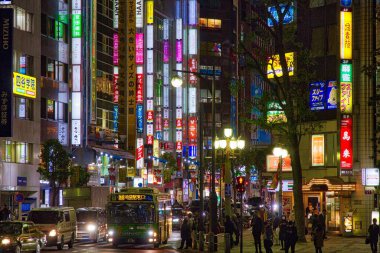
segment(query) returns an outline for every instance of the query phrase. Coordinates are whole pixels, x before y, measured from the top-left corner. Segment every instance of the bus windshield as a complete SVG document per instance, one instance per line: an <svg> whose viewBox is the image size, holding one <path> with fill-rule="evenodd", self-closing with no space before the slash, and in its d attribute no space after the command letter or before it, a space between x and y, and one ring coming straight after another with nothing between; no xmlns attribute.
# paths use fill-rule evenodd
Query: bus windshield
<svg viewBox="0 0 380 253"><path fill-rule="evenodd" d="M131 203L113 203L109 205L108 212L108 223L125 224L145 224L154 223L154 203Z"/></svg>
<svg viewBox="0 0 380 253"><path fill-rule="evenodd" d="M96 222L97 220L97 212L95 211L77 211L76 216L77 214L77 221L80 222Z"/></svg>
<svg viewBox="0 0 380 253"><path fill-rule="evenodd" d="M59 220L59 216L57 211L31 211L28 216L28 220L33 222L36 224L56 224Z"/></svg>

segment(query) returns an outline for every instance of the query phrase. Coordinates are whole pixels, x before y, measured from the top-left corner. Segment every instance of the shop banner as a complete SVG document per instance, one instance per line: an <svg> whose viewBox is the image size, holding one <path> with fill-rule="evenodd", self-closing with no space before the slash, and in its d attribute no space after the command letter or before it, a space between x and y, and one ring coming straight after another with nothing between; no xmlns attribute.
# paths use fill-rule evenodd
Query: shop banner
<svg viewBox="0 0 380 253"><path fill-rule="evenodd" d="M353 161L352 146L352 118L347 115L344 115L345 117L341 119L341 123L340 144L340 162L341 174L344 175L351 174L352 172Z"/></svg>
<svg viewBox="0 0 380 253"><path fill-rule="evenodd" d="M279 164L279 157L272 155L267 155L267 171L270 172L277 172ZM288 156L282 158L282 171L292 171L291 160L290 156Z"/></svg>
<svg viewBox="0 0 380 253"><path fill-rule="evenodd" d="M325 149L324 148L324 135L322 134L318 135L312 135L312 166L324 166Z"/></svg>

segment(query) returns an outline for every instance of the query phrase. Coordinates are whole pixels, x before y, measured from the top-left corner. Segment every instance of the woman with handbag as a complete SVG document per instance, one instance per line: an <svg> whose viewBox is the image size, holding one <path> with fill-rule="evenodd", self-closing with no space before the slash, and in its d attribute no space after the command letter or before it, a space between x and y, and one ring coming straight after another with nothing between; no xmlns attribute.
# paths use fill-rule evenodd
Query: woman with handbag
<svg viewBox="0 0 380 253"><path fill-rule="evenodd" d="M373 220L373 224L370 225L368 231L369 235L368 237L370 246L371 246L372 253L377 253L377 246L379 234L379 227L377 224L377 220L375 217Z"/></svg>

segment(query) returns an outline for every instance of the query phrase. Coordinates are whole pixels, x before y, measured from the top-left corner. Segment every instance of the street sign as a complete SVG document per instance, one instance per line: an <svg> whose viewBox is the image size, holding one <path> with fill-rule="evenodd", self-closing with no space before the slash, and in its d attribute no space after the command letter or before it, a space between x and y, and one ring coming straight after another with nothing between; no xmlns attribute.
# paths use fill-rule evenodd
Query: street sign
<svg viewBox="0 0 380 253"><path fill-rule="evenodd" d="M15 201L18 202L23 202L24 200L24 195L21 193L17 193L15 196Z"/></svg>

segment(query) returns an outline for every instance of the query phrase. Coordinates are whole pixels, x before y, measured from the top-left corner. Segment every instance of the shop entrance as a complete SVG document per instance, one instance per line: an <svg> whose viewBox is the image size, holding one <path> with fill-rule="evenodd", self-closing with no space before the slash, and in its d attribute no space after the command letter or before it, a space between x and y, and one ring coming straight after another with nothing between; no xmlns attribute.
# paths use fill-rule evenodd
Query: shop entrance
<svg viewBox="0 0 380 253"><path fill-rule="evenodd" d="M339 231L340 229L340 204L339 197L333 195L329 195L327 192L326 200L327 220L328 231Z"/></svg>

